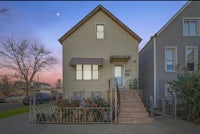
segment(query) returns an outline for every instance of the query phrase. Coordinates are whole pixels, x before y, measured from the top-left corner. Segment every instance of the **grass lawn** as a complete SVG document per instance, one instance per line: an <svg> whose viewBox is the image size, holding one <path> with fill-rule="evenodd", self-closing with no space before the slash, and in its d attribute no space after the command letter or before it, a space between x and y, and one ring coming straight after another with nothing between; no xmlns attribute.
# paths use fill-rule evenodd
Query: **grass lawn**
<svg viewBox="0 0 200 134"><path fill-rule="evenodd" d="M10 110L2 111L0 113L0 119L8 117L13 116L24 113L29 112L29 106L25 106L25 107L18 108Z"/></svg>

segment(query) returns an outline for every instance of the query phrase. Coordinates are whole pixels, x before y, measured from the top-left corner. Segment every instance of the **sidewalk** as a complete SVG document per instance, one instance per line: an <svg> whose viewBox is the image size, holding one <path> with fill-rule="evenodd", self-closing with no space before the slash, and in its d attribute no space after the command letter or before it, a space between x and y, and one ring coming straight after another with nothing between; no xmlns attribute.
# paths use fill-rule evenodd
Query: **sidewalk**
<svg viewBox="0 0 200 134"><path fill-rule="evenodd" d="M177 119L178 120L170 119L162 119L156 120L152 123L148 124L117 124L113 125L109 124L88 124L84 125L74 124L31 124L28 122L29 116L28 114L24 114L12 117L3 119L0 119L0 130L1 134L14 134L18 133L23 134L72 134L134 134L186 134L199 134L200 132L200 125L196 125L192 123Z"/></svg>

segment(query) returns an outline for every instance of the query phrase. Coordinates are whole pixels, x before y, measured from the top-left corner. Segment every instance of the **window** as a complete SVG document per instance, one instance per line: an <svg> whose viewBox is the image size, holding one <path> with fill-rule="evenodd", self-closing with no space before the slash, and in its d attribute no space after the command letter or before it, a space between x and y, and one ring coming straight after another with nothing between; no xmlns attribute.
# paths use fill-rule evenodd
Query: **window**
<svg viewBox="0 0 200 134"><path fill-rule="evenodd" d="M92 75L94 80L98 80L99 77L98 74L99 76L98 71L98 65L93 65L93 72L92 70L93 74L94 75Z"/></svg>
<svg viewBox="0 0 200 134"><path fill-rule="evenodd" d="M115 71L114 69L115 73L114 71L114 77L122 77L122 67L120 66L115 66Z"/></svg>
<svg viewBox="0 0 200 134"><path fill-rule="evenodd" d="M99 78L99 70L98 65L76 65L76 80L98 80Z"/></svg>
<svg viewBox="0 0 200 134"><path fill-rule="evenodd" d="M82 80L82 65L76 65L76 79L78 80Z"/></svg>
<svg viewBox="0 0 200 134"><path fill-rule="evenodd" d="M97 39L104 39L104 24L97 24L96 27L96 31Z"/></svg>
<svg viewBox="0 0 200 134"><path fill-rule="evenodd" d="M195 65L199 64L197 63L198 59L198 53L197 55L198 52L197 47L193 46L190 46L186 47L186 66L188 71L195 71L196 69Z"/></svg>
<svg viewBox="0 0 200 134"><path fill-rule="evenodd" d="M91 65L83 65L83 79L86 80L91 80L92 77L91 72Z"/></svg>
<svg viewBox="0 0 200 134"><path fill-rule="evenodd" d="M83 93L85 92L73 92L73 99L76 100L80 100L84 99L85 94Z"/></svg>
<svg viewBox="0 0 200 134"><path fill-rule="evenodd" d="M165 81L165 98L167 102L168 100L168 104L170 100L171 102L171 96L173 92L172 93L173 88L172 90L172 85Z"/></svg>
<svg viewBox="0 0 200 134"><path fill-rule="evenodd" d="M177 48L172 46L170 47L166 47L165 50L165 71L170 72L174 72L175 71L175 67L177 60L176 62L177 52Z"/></svg>
<svg viewBox="0 0 200 134"><path fill-rule="evenodd" d="M91 92L91 98L93 99L97 98L101 98L102 97L101 92Z"/></svg>
<svg viewBox="0 0 200 134"><path fill-rule="evenodd" d="M170 87L169 83L165 82L165 96L170 96L171 95L169 91L170 91Z"/></svg>
<svg viewBox="0 0 200 134"><path fill-rule="evenodd" d="M183 35L186 36L198 36L199 34L199 20L197 19L184 19L183 26Z"/></svg>

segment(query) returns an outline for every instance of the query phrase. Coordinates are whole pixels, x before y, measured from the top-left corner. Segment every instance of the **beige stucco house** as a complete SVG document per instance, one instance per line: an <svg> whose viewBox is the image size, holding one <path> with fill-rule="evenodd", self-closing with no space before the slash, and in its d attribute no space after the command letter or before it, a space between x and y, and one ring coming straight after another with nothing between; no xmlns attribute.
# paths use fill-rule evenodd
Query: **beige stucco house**
<svg viewBox="0 0 200 134"><path fill-rule="evenodd" d="M70 30L61 37L58 41L62 44L63 54L63 76L64 96L65 98L72 97L79 99L83 97L99 96L106 95L104 94L109 88L109 79L115 78L117 79L119 88L124 89L129 89L129 83L135 79L138 79L139 73L139 66L138 45L142 39L140 37L125 25L100 4Z"/></svg>

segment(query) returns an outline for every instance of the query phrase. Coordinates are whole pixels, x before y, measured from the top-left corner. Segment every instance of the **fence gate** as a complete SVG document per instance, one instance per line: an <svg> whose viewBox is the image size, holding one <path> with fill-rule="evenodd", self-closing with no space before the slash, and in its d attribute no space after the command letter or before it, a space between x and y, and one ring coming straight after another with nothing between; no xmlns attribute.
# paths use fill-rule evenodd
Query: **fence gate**
<svg viewBox="0 0 200 134"><path fill-rule="evenodd" d="M171 95L173 96L150 96L150 103L149 110L152 117L157 118L176 118L176 95Z"/></svg>

